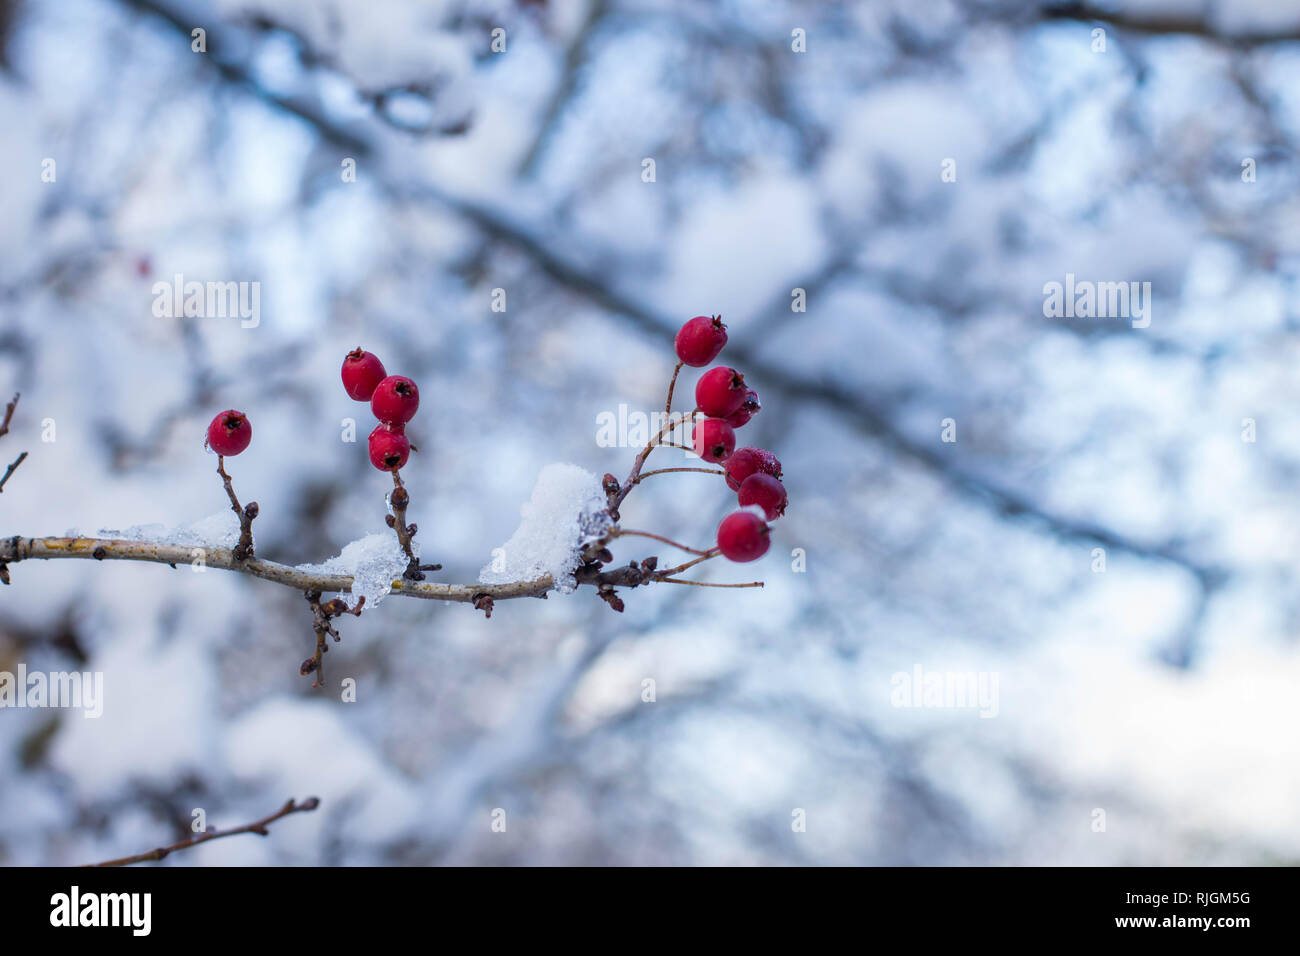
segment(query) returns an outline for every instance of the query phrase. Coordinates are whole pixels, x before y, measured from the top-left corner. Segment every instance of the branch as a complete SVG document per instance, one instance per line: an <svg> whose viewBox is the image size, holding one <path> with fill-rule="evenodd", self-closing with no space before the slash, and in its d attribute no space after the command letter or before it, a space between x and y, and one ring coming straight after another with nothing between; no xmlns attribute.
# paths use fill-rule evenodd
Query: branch
<svg viewBox="0 0 1300 956"><path fill-rule="evenodd" d="M224 456L218 455L218 473L221 477L232 508L240 523L240 536L237 544L232 553L236 561L243 561L254 556L254 546L251 529L252 521L259 515L259 505L255 502L250 502L246 507L242 507L233 489L231 478L224 469Z"/></svg>
<svg viewBox="0 0 1300 956"><path fill-rule="evenodd" d="M5 484L16 469L27 457L28 453L24 451L8 466L2 478L0 478L0 493L2 493Z"/></svg>
<svg viewBox="0 0 1300 956"><path fill-rule="evenodd" d="M300 805L291 798L275 813L254 822L238 827L226 830L210 830L197 836L170 845L134 855L86 865L88 867L118 867L136 863L162 860L172 852L189 848L213 840L246 833L253 833L263 836L269 835L267 827L278 820L295 813L315 811L321 802L315 797L309 797Z"/></svg>
<svg viewBox="0 0 1300 956"><path fill-rule="evenodd" d="M403 575L405 579L412 581L423 581L425 577L423 572L441 570L441 564L421 564L413 549L413 538L418 530L417 524L406 524L406 513L410 502L409 494L401 480L398 471L393 470L394 489L389 500L393 513L386 516L386 523L394 530L408 560L408 566Z"/></svg>
<svg viewBox="0 0 1300 956"><path fill-rule="evenodd" d="M0 438L7 434L18 402L20 397L20 393L16 393L13 398L7 403L3 419L0 423Z"/></svg>
<svg viewBox="0 0 1300 956"><path fill-rule="evenodd" d="M321 591L310 591L305 596L313 612L314 620L313 627L317 640L314 656L303 661L299 672L304 676L315 673L314 687L321 687L325 683L322 655L328 651L327 636L333 636L336 642L342 641L337 630L330 623L331 619L346 613L360 617L365 601L365 595L359 597L355 605L350 608L340 597L321 604Z"/></svg>
<svg viewBox="0 0 1300 956"><path fill-rule="evenodd" d="M0 539L0 565L29 560L86 559L132 561L176 566L192 562L195 548L148 540L55 537L29 538L14 536ZM301 571L294 567L258 558L238 560L230 547L200 548L206 567L238 572L308 593L350 592L354 577L344 574L332 575ZM495 584L453 584L397 579L392 582L392 594L421 599L480 604L485 597L494 601L528 597L542 598L556 586L549 573L536 579ZM591 561L575 570L575 581L580 585L591 585L603 592L615 586L632 587L660 580L682 567L658 573L654 557L606 572Z"/></svg>
<svg viewBox="0 0 1300 956"><path fill-rule="evenodd" d="M7 403L3 419L0 423L0 438L8 433L15 410L20 397L20 393L16 393L13 398ZM26 458L28 454L25 450L9 465L0 481L0 493L2 493L5 484L16 469Z"/></svg>
<svg viewBox="0 0 1300 956"><path fill-rule="evenodd" d="M1148 36L1161 36L1176 35L1191 36L1230 46L1245 47L1300 41L1300 31L1289 29L1277 31L1256 30L1230 33L1219 30L1213 23L1195 14L1126 12L1119 10L1108 10L1088 2L1072 2L1064 5L1043 9L1038 12L1040 19L1107 24L1114 28Z"/></svg>
<svg viewBox="0 0 1300 956"><path fill-rule="evenodd" d="M0 540L0 564L32 559L81 559L134 561L175 566L192 562L194 548L168 544L160 541L61 537L29 538L14 536ZM209 547L201 549L206 567L243 573L305 592L350 591L354 577L344 574L334 575L306 572L290 566L256 558L239 561L231 548ZM498 600L525 597L540 597L556 587L551 577L545 575L535 580L493 585L464 585L394 580L391 593L425 599L472 603L483 594Z"/></svg>

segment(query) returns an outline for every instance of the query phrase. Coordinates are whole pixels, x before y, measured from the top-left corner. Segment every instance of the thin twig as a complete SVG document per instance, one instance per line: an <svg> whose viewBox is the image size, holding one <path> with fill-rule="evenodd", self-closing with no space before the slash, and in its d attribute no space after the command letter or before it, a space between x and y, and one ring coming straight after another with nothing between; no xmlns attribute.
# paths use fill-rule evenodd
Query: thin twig
<svg viewBox="0 0 1300 956"><path fill-rule="evenodd" d="M694 467L673 467L653 470L639 474L631 483L635 485L649 477L654 475L670 473L693 472L698 472L717 475L725 475L726 471L719 469L704 468Z"/></svg>
<svg viewBox="0 0 1300 956"><path fill-rule="evenodd" d="M252 833L267 837L269 825L294 813L315 811L321 802L315 797L310 797L300 804L291 798L276 812L264 818L242 826L225 830L210 830L197 836L166 846L142 853L93 864L87 864L86 867L118 867L136 863L162 860L172 852L190 848L212 840L247 833Z"/></svg>
<svg viewBox="0 0 1300 956"><path fill-rule="evenodd" d="M20 397L20 393L15 393L14 397L7 403L3 419L0 423L0 438L7 434ZM0 481L0 492L3 492L3 487L15 470L26 458L28 454L25 450L8 467Z"/></svg>
<svg viewBox="0 0 1300 956"><path fill-rule="evenodd" d="M300 670L301 675L315 674L313 688L322 687L325 682L323 670L323 655L328 651L327 636L332 636L337 644L341 639L341 635L330 623L332 618L348 613L359 617L364 607L365 595L361 596L353 607L349 608L345 601L338 597L322 604L320 590L308 591L305 595L313 613L313 628L316 635L316 644L314 656L303 661Z"/></svg>
<svg viewBox="0 0 1300 956"><path fill-rule="evenodd" d="M649 532L616 527L610 531L609 537L614 538L624 536L638 536L656 540L695 555L707 555L711 552L707 549L695 549L672 540L664 536Z"/></svg>
<svg viewBox="0 0 1300 956"><path fill-rule="evenodd" d="M665 407L665 415L666 419L671 417L671 408L676 384L679 374L685 363L679 360L675 367L670 380Z"/></svg>
<svg viewBox="0 0 1300 956"><path fill-rule="evenodd" d="M10 464L6 470L4 475L0 480L0 493L2 493L5 484L16 469L27 457L28 453L24 450L15 461Z"/></svg>
<svg viewBox="0 0 1300 956"><path fill-rule="evenodd" d="M400 478L398 470L393 470L394 490L388 500L394 513L386 516L386 523L393 528L408 559L408 565L403 575L407 580L416 581L425 580L424 570L441 570L441 564L421 565L413 549L413 538L418 530L418 525L406 523L406 513L409 506L409 494Z"/></svg>
<svg viewBox="0 0 1300 956"><path fill-rule="evenodd" d="M693 420L699 409L697 408L677 422L673 421L671 409L676 380L684 363L678 362L670 380L665 408L665 422L656 436L650 440L634 459L633 467L627 479L616 494L611 495L609 503L610 513L617 520L620 506L635 485L646 460L664 436L679 425ZM674 446L689 451L694 450L678 445Z"/></svg>
<svg viewBox="0 0 1300 956"><path fill-rule="evenodd" d="M7 403L4 417L0 424L0 438L7 434L21 393L15 393L14 398Z"/></svg>
<svg viewBox="0 0 1300 956"><path fill-rule="evenodd" d="M246 506L242 507L233 489L232 480L224 468L224 456L218 454L218 465L217 472L222 478L225 490L230 500L232 509L237 516L240 523L240 536L233 553L236 560L241 561L254 557L254 547L251 528L253 520L258 516L260 506L255 502L251 502Z"/></svg>
<svg viewBox="0 0 1300 956"><path fill-rule="evenodd" d="M665 579L697 565L707 560L720 556L721 552L720 549L715 547L699 557L673 568L665 569L657 573L660 579Z"/></svg>
<svg viewBox="0 0 1300 956"><path fill-rule="evenodd" d="M658 576L655 580L669 583L703 587L724 588L745 588L764 587L765 583L761 581L744 583L725 583L705 582L665 577L660 579Z"/></svg>

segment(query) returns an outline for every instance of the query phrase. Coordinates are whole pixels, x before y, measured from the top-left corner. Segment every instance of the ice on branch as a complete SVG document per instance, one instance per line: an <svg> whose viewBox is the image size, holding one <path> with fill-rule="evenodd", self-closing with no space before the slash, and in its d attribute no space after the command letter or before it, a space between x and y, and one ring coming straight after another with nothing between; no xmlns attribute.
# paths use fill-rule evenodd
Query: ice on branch
<svg viewBox="0 0 1300 956"><path fill-rule="evenodd" d="M160 523L133 526L124 530L110 529L101 529L89 535L77 530L68 531L66 537L87 537L133 541L146 541L169 546L196 548L232 548L239 540L240 524L237 516L228 508L207 517L176 528L169 528Z"/></svg>
<svg viewBox="0 0 1300 956"><path fill-rule="evenodd" d="M409 560L396 536L390 533L372 533L345 546L340 554L320 564L298 565L297 570L312 574L349 575L354 579L350 594L355 599L365 597L364 609L369 609L378 604L383 597L391 592L393 581L402 577ZM413 541L412 545L418 558L418 543Z"/></svg>
<svg viewBox="0 0 1300 956"><path fill-rule="evenodd" d="M577 587L572 575L580 562L580 552L586 543L601 536L611 524L606 497L598 477L574 464L548 464L540 473L530 499L521 509L522 521L509 540L493 552L493 560L480 571L479 582L483 584L499 584L537 579L549 573L561 593L569 593Z"/></svg>

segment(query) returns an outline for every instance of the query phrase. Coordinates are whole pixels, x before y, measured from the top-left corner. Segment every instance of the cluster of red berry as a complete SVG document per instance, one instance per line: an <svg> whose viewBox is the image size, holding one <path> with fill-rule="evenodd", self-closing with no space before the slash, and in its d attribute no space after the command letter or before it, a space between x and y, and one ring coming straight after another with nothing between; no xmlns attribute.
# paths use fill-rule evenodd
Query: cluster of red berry
<svg viewBox="0 0 1300 956"><path fill-rule="evenodd" d="M735 448L735 430L746 424L762 408L757 393L746 385L742 374L729 366L716 366L700 376L695 391L697 411L708 416L694 425L692 441L695 452L707 462L723 464L726 482L737 494L740 507L757 506L769 522L783 515L788 501L779 460L770 451L752 447ZM768 524L751 511L744 510L729 514L719 525L716 543L723 556L738 563L760 559L770 546ZM720 317L697 316L684 324L675 338L675 349L681 363L701 368L714 360L726 344L728 335Z"/></svg>
<svg viewBox="0 0 1300 956"><path fill-rule="evenodd" d="M379 357L359 347L346 355L341 368L342 382L347 393L353 400L370 402L372 412L380 422L369 435L368 443L370 460L375 467L383 471L396 471L406 464L411 448L405 433L405 425L415 415L419 405L419 392L415 382L406 376L388 375Z"/></svg>

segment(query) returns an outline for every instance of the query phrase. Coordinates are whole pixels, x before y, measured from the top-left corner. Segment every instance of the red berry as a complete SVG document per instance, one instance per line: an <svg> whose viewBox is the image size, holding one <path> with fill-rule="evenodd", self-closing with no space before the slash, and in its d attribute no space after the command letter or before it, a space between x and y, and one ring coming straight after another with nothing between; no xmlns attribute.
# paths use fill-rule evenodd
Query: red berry
<svg viewBox="0 0 1300 956"><path fill-rule="evenodd" d="M754 390L749 389L741 407L724 419L734 428L739 428L748 422L761 408L758 395Z"/></svg>
<svg viewBox="0 0 1300 956"><path fill-rule="evenodd" d="M695 424L693 431L693 444L695 452L705 461L712 463L722 462L732 453L735 443L734 430L725 421L715 418L709 418Z"/></svg>
<svg viewBox="0 0 1300 956"><path fill-rule="evenodd" d="M375 389L371 401L372 413L382 422L389 425L403 425L415 415L419 405L419 394L417 386L410 378L394 375L383 379Z"/></svg>
<svg viewBox="0 0 1300 956"><path fill-rule="evenodd" d="M743 405L748 391L742 375L730 367L718 366L703 374L697 383L695 394L697 407L710 417L726 418Z"/></svg>
<svg viewBox="0 0 1300 956"><path fill-rule="evenodd" d="M353 399L359 401L370 401L377 386L387 375L384 366L377 356L359 347L346 355L341 370L342 381L346 392Z"/></svg>
<svg viewBox="0 0 1300 956"><path fill-rule="evenodd" d="M718 527L717 544L723 555L730 560L741 563L755 560L763 556L769 548L769 528L756 514L746 511L738 511L724 518Z"/></svg>
<svg viewBox="0 0 1300 956"><path fill-rule="evenodd" d="M370 460L375 467L383 471L394 471L404 466L409 458L410 444L404 433L404 427L380 424L370 433L368 442Z"/></svg>
<svg viewBox="0 0 1300 956"><path fill-rule="evenodd" d="M250 443L252 431L251 424L243 413L232 409L221 412L212 420L207 430L206 445L219 455L226 456L235 456L244 451Z"/></svg>
<svg viewBox="0 0 1300 956"><path fill-rule="evenodd" d="M675 347L677 356L684 364L694 367L702 367L714 360L727 342L726 326L722 322L720 317L697 316L686 322L675 336Z"/></svg>
<svg viewBox="0 0 1300 956"><path fill-rule="evenodd" d="M772 521L784 514L788 499L786 490L779 480L764 472L756 472L742 482L738 491L738 502L742 507L755 505L763 509L768 521Z"/></svg>
<svg viewBox="0 0 1300 956"><path fill-rule="evenodd" d="M760 472L779 479L782 475L782 467L780 461L770 452L763 449L751 447L744 447L735 450L725 463L726 482L733 491L738 491L741 483L751 475Z"/></svg>

